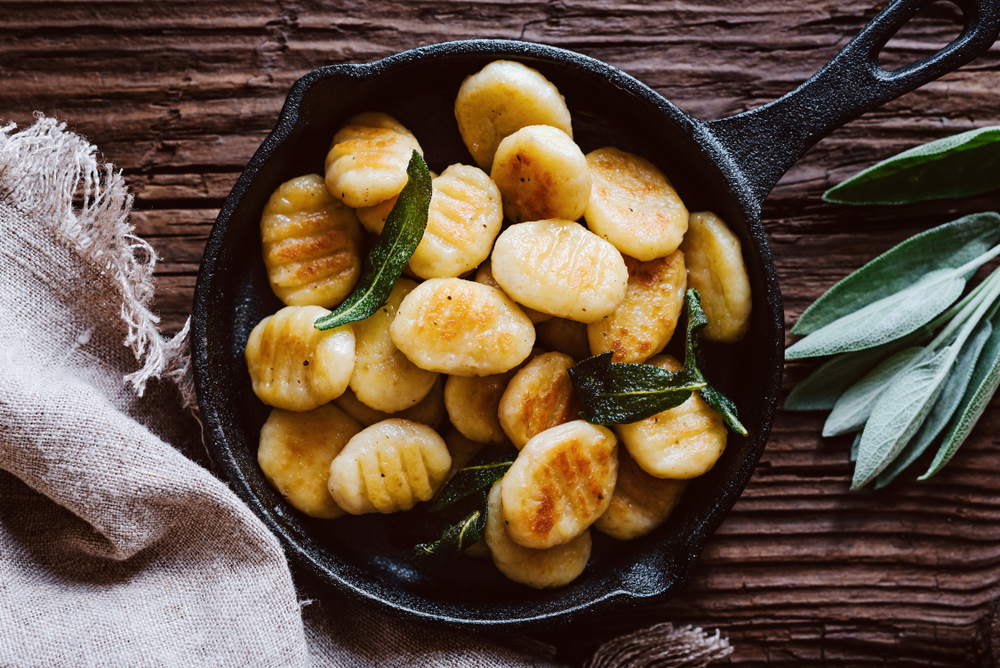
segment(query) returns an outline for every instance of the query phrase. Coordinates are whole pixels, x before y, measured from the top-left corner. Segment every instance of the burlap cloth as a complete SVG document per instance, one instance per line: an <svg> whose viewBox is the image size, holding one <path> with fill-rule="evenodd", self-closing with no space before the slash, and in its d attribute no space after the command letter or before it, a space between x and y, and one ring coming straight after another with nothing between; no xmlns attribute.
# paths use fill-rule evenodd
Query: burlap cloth
<svg viewBox="0 0 1000 668"><path fill-rule="evenodd" d="M205 460L197 423L184 404L193 402L185 331L168 341L160 337L152 311L154 252L127 223L131 200L121 176L97 161L95 148L50 119L43 119L20 133L11 125L0 129L0 660L0 666L80 667L85 666L555 666L551 654L518 639L493 639L433 631L390 620L345 600L300 601L279 542L224 484L196 462ZM596 666L701 666L730 652L727 641L692 628L674 629L668 624L607 645L590 662Z"/></svg>

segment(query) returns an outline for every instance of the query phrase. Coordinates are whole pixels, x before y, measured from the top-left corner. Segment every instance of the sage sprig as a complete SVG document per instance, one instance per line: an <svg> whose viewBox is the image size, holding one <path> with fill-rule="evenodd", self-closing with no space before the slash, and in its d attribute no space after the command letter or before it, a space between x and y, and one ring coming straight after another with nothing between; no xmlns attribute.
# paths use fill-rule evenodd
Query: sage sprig
<svg viewBox="0 0 1000 668"><path fill-rule="evenodd" d="M955 198L977 195L1000 188L1000 127L987 127L970 131L925 144L896 155L861 172L827 191L822 198L829 202L858 205L865 204L905 204L943 198Z"/></svg>
<svg viewBox="0 0 1000 668"><path fill-rule="evenodd" d="M692 392L697 392L721 416L729 428L744 437L749 433L739 420L733 403L710 385L701 370L698 347L700 332L708 323L697 290L689 289L685 296L685 308L687 319L684 367L682 371L672 372L647 364L612 363L613 353L607 352L585 359L568 371L581 405L580 416L594 424L607 425L632 423L678 406L689 398Z"/></svg>
<svg viewBox="0 0 1000 668"><path fill-rule="evenodd" d="M922 479L938 471L963 441L1000 382L1000 336L996 332L1000 307L1000 270L995 271L954 305L974 271L1000 253L1000 214L986 213L967 217L925 232L894 248L839 283L810 308L804 330L811 332L788 350L790 358L838 352L789 395L786 410L831 409L822 433L826 436L856 432L851 459L856 461L852 490L875 480L878 487L885 486L917 459L944 432L937 458ZM892 280L892 294L879 277L905 277L907 281ZM941 251L936 257L927 252L935 247ZM894 333L886 324L895 322L898 328ZM831 386L824 388L824 378L830 378Z"/></svg>
<svg viewBox="0 0 1000 668"><path fill-rule="evenodd" d="M414 150L407 168L408 180L387 218L379 239L368 255L363 274L358 286L334 311L316 320L314 324L316 329L325 330L365 319L374 314L385 302L399 278L405 266L421 241L426 226L432 192L431 177L428 167L418 152Z"/></svg>

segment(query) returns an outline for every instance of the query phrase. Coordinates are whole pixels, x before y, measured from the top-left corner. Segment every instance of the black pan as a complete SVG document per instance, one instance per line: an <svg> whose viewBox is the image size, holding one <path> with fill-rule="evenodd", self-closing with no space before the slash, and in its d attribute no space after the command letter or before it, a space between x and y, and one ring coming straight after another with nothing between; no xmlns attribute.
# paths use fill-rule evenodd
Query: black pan
<svg viewBox="0 0 1000 668"><path fill-rule="evenodd" d="M829 64L799 88L769 105L729 118L707 123L687 116L642 83L605 63L568 51L537 44L497 40L460 41L417 48L370 64L323 67L304 76L292 87L276 126L250 161L224 204L207 245L197 283L193 313L193 347L198 396L208 443L231 487L282 541L293 565L311 575L307 587L335 589L400 618L467 630L536 630L629 604L661 602L677 593L690 579L705 543L743 491L764 449L777 404L783 365L783 309L774 266L759 216L761 202L784 172L814 143L853 118L965 64L990 47L1000 27L1000 0L957 0L967 21L961 36L935 55L897 71L883 71L876 58L889 39L928 0L897 0L875 17ZM584 152L609 144L642 155L659 166L669 177L691 211L712 210L725 219L741 239L753 290L753 323L749 335L739 345L708 347L709 377L735 401L750 438L731 437L725 453L711 472L692 483L676 513L652 535L625 544L596 533L593 557L584 574L566 588L540 592L509 582L487 563L469 559L442 576L424 577L411 567L404 519L376 516L348 517L333 521L314 520L295 511L268 485L256 463L258 433L269 411L252 392L243 352L249 332L258 321L282 307L269 288L262 260L259 233L260 213L271 192L286 179L313 172L321 173L330 138L347 117L364 110L380 110L395 116L419 138L432 171L456 162L473 164L459 136L453 113L454 98L462 80L496 58L517 60L539 70L561 90L573 115L575 137Z"/></svg>

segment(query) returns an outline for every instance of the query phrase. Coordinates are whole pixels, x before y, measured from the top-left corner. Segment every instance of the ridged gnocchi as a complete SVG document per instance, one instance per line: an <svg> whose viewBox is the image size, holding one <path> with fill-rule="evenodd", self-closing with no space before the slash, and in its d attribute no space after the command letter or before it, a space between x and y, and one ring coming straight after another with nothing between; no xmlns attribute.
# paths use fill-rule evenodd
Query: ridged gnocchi
<svg viewBox="0 0 1000 668"><path fill-rule="evenodd" d="M334 519L345 514L329 494L327 483L331 462L353 436L362 430L362 426L334 405L328 404L307 412L293 412L273 408L261 431L257 457L259 465L270 484L286 498L295 508L312 517Z"/></svg>
<svg viewBox="0 0 1000 668"><path fill-rule="evenodd" d="M639 156L611 147L606 147L587 154L593 186L585 214L586 223L595 233L611 242L621 252L644 262L668 255L678 248L688 227L688 211L669 181L656 166Z"/></svg>
<svg viewBox="0 0 1000 668"><path fill-rule="evenodd" d="M573 358L559 352L549 352L537 356L515 374L508 384L499 402L498 413L503 432L519 451L533 437L550 428L577 419L580 406L567 370L575 365Z"/></svg>
<svg viewBox="0 0 1000 668"><path fill-rule="evenodd" d="M262 320L251 332L245 350L245 356L254 392L264 403L274 407L299 412L311 410L340 396L347 387L354 370L355 358L355 339L352 327L348 325L325 331L316 330L312 323L330 312L319 306L289 306Z"/></svg>
<svg viewBox="0 0 1000 668"><path fill-rule="evenodd" d="M543 549L567 543L577 537L605 512L611 501L618 471L617 438L606 428L577 420L548 429L528 441L502 480L503 518L512 541L525 547Z"/></svg>
<svg viewBox="0 0 1000 668"><path fill-rule="evenodd" d="M503 139L496 151L490 175L501 193L504 213L511 221L518 222L551 219L577 220L584 214L591 194L591 177L587 161L581 150L565 132L553 127L542 125L534 125L523 128Z"/></svg>
<svg viewBox="0 0 1000 668"><path fill-rule="evenodd" d="M406 168L415 149L421 156L423 152L415 136L392 116L378 112L366 112L351 117L335 135L325 162L325 182L330 194L352 208L373 206L399 194L407 180Z"/></svg>
<svg viewBox="0 0 1000 668"><path fill-rule="evenodd" d="M504 138L523 127L531 125L546 125L556 127L572 137L571 117L563 97L555 86L536 70L516 61L493 61L477 73L466 78L459 89L455 104L455 116L463 141L476 162L485 172L490 170L497 147Z"/></svg>
<svg viewBox="0 0 1000 668"><path fill-rule="evenodd" d="M551 315L589 323L611 314L624 299L629 272L621 255L613 246L577 223L566 220L541 220L512 225L501 233L493 247L493 276L505 293L518 303Z"/></svg>
<svg viewBox="0 0 1000 668"><path fill-rule="evenodd" d="M689 479L702 475L712 468L725 449L727 438L727 429L721 417L695 392L681 405L634 423L615 426L615 431L630 454L644 471L658 478ZM669 355L660 355L646 362L668 371L681 371L684 365Z"/></svg>
<svg viewBox="0 0 1000 668"><path fill-rule="evenodd" d="M390 328L393 343L411 360L423 369L456 375L486 375L502 373L520 364L530 353L534 340L534 327L518 306L500 290L459 278L441 278L425 281L405 297Z"/></svg>
<svg viewBox="0 0 1000 668"><path fill-rule="evenodd" d="M360 252L361 229L353 210L344 206L329 194L321 176L315 174L290 179L277 188L265 206L261 220L261 229L264 259L271 288L285 305L315 305L327 308L337 305L351 292L359 280L363 263Z"/></svg>
<svg viewBox="0 0 1000 668"><path fill-rule="evenodd" d="M656 478L643 471L628 454L627 450L620 449L618 477L610 505L605 513L593 524L593 528L619 540L630 540L648 534L665 521L679 503L689 481Z"/></svg>
<svg viewBox="0 0 1000 668"><path fill-rule="evenodd" d="M490 260L486 260L478 268L474 278L475 282L502 290L492 274L492 265ZM535 324L551 319L551 315L539 312L519 304L522 310L529 319Z"/></svg>
<svg viewBox="0 0 1000 668"><path fill-rule="evenodd" d="M511 580L537 589L561 587L568 584L581 574L590 558L592 543L589 529L585 530L577 537L565 544L546 549L534 549L522 546L512 540L505 529L500 481L491 487L488 497L487 524L484 534L490 555L498 569Z"/></svg>
<svg viewBox="0 0 1000 668"><path fill-rule="evenodd" d="M389 418L402 418L437 428L446 417L443 395L443 382L440 375L424 399L412 407L390 414L369 407L358 400L353 391L348 387L342 395L334 400L335 404L364 426L366 427Z"/></svg>
<svg viewBox="0 0 1000 668"><path fill-rule="evenodd" d="M410 259L409 266L414 274L422 278L455 277L474 269L489 256L494 240L499 232L503 216L500 192L489 176L477 167L457 164L449 167L432 181L433 191L426 228L420 243Z"/></svg>
<svg viewBox="0 0 1000 668"><path fill-rule="evenodd" d="M689 230L681 247L687 261L689 287L698 289L708 324L701 332L707 340L729 343L741 340L749 329L752 304L750 282L743 259L739 239L718 216L710 212L691 213Z"/></svg>
<svg viewBox="0 0 1000 668"><path fill-rule="evenodd" d="M412 362L393 344L389 329L405 296L418 285L409 279L401 279L394 287L387 300L372 316L354 324L356 343L356 361L349 385L359 401L370 407L386 413L394 413L414 406L426 396L438 377L437 373L419 368Z"/></svg>
<svg viewBox="0 0 1000 668"><path fill-rule="evenodd" d="M329 493L340 507L348 513L356 515L375 512L388 513L411 509L417 502L429 500L441 486L451 466L451 457L444 441L432 427L396 418L380 422L356 434L330 464Z"/></svg>
<svg viewBox="0 0 1000 668"><path fill-rule="evenodd" d="M687 274L683 252L675 251L666 257L643 263L625 255L629 276L625 299L611 315L588 325L587 330L590 352L595 355L613 350L613 362L638 363L662 351L672 337L684 306L684 298L687 282Z"/></svg>

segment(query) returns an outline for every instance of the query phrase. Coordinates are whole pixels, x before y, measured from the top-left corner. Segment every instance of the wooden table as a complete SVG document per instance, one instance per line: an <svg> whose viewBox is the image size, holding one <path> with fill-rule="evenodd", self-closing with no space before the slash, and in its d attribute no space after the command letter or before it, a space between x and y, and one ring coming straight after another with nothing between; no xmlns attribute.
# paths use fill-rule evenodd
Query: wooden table
<svg viewBox="0 0 1000 668"><path fill-rule="evenodd" d="M177 331L189 313L200 256L215 215L243 166L273 125L288 89L301 74L324 64L368 61L411 47L460 38L501 37L543 42L593 55L632 74L696 117L712 120L758 106L787 92L820 68L878 11L871 0L744 0L621 4L607 0L490 2L350 0L328 3L301 0L163 1L0 0L0 119L27 124L36 110L60 119L98 145L107 159L123 170L135 196L134 225L159 253L157 304L165 331ZM822 439L819 414L780 413L757 472L735 509L710 542L692 586L672 602L541 635L572 662L615 633L665 620L722 629L736 649L730 661L744 665L840 660L853 665L992 665L989 606L1000 590L1000 457L995 453L1000 407L996 401L948 469L927 483L914 482L915 472L885 491L849 492L848 438ZM774 189L763 212L784 291L787 325L827 287L874 256L919 230L973 211L1000 209L998 193L973 200L896 208L852 209L823 204L819 195L829 186L873 162L925 141L1000 122L1000 46L956 72L846 126L811 150ZM938 2L909 25L886 49L883 62L895 67L929 55L956 35L957 7ZM786 391L808 367L791 363L786 370Z"/></svg>

